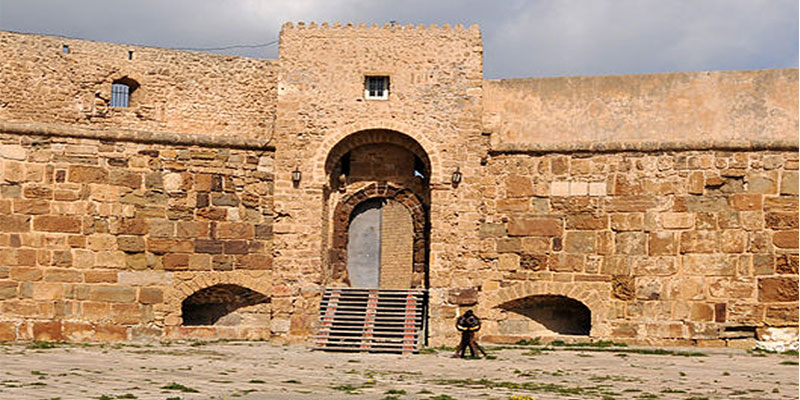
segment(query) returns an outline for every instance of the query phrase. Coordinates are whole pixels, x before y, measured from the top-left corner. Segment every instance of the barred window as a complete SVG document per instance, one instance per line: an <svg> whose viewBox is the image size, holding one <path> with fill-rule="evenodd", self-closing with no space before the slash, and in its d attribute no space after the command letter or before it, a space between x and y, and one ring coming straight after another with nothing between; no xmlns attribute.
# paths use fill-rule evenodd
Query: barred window
<svg viewBox="0 0 800 400"><path fill-rule="evenodd" d="M387 100L389 93L389 76L366 76L365 81L365 99Z"/></svg>
<svg viewBox="0 0 800 400"><path fill-rule="evenodd" d="M110 107L126 108L131 106L131 97L135 91L139 86L137 82L127 77L114 81L112 85Z"/></svg>
<svg viewBox="0 0 800 400"><path fill-rule="evenodd" d="M111 103L111 107L129 107L130 88L127 84L115 83L112 86Z"/></svg>

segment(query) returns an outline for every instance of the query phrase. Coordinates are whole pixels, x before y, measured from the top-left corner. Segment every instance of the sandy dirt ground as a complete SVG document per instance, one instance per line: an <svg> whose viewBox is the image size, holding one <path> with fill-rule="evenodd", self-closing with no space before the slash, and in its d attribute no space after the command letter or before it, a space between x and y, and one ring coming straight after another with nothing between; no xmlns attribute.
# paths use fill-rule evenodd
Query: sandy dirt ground
<svg viewBox="0 0 800 400"><path fill-rule="evenodd" d="M169 343L109 345L44 344L0 344L0 399L173 399L433 399L437 400L468 399L542 400L551 399L798 399L798 356L723 349L666 349L668 354L654 354L654 348L534 346L489 348L490 359L452 359L450 349L430 350L418 355L327 353L296 345L284 346L263 342L216 342L212 343Z"/></svg>

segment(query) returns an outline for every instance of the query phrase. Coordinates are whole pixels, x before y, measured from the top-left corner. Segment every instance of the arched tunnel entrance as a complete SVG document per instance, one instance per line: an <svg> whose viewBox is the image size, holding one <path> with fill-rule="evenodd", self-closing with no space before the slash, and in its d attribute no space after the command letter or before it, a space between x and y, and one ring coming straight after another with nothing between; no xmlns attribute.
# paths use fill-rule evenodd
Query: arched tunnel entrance
<svg viewBox="0 0 800 400"><path fill-rule="evenodd" d="M507 312L507 319L499 323L500 333L536 336L561 335L589 335L591 328L591 310L581 302L565 296L555 295L534 295L515 300L503 304L498 307Z"/></svg>
<svg viewBox="0 0 800 400"><path fill-rule="evenodd" d="M184 326L233 325L246 324L257 317L253 314L264 314L262 310L258 310L259 306L268 304L271 300L263 294L241 286L232 284L218 284L197 291L183 300L181 307Z"/></svg>

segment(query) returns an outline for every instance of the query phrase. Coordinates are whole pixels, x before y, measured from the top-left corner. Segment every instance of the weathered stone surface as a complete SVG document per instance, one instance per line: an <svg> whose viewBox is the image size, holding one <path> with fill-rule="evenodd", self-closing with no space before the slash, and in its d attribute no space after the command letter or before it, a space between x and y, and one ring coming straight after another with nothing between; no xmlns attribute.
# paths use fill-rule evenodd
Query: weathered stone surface
<svg viewBox="0 0 800 400"><path fill-rule="evenodd" d="M530 177L517 175L509 175L506 179L506 193L509 198L532 197L534 194L533 186Z"/></svg>
<svg viewBox="0 0 800 400"><path fill-rule="evenodd" d="M798 248L798 233L797 229L792 231L781 231L773 233L773 244L777 247L787 249L794 249Z"/></svg>
<svg viewBox="0 0 800 400"><path fill-rule="evenodd" d="M451 304L462 306L469 306L477 304L478 300L478 292L477 288L463 288L459 289L457 288L455 289L450 289L447 293L447 302Z"/></svg>
<svg viewBox="0 0 800 400"><path fill-rule="evenodd" d="M108 179L108 172L105 168L80 165L73 165L68 168L68 173L67 178L68 182L81 183L105 183Z"/></svg>
<svg viewBox="0 0 800 400"><path fill-rule="evenodd" d="M734 275L737 268L738 258L734 256L710 254L693 254L682 256L683 269L686 274L693 275L707 276Z"/></svg>
<svg viewBox="0 0 800 400"><path fill-rule="evenodd" d="M797 301L798 297L798 277L779 277L775 278L769 277L758 279L758 299L762 302L784 302Z"/></svg>
<svg viewBox="0 0 800 400"><path fill-rule="evenodd" d="M136 300L136 290L133 288L121 286L96 286L91 286L89 299L93 301L119 303L128 303Z"/></svg>
<svg viewBox="0 0 800 400"><path fill-rule="evenodd" d="M39 231L71 233L81 233L82 220L79 217L69 216L40 215L33 218L33 229Z"/></svg>
<svg viewBox="0 0 800 400"><path fill-rule="evenodd" d="M640 213L617 213L611 215L611 229L615 231L638 231L643 230L644 214Z"/></svg>
<svg viewBox="0 0 800 400"><path fill-rule="evenodd" d="M560 236L562 233L562 223L560 219L552 218L533 218L518 217L509 219L508 228L508 232L509 236Z"/></svg>
<svg viewBox="0 0 800 400"><path fill-rule="evenodd" d="M649 234L648 250L648 254L652 256L669 255L673 255L677 254L678 247L675 233L667 232L654 232Z"/></svg>
<svg viewBox="0 0 800 400"><path fill-rule="evenodd" d="M780 193L788 195L798 195L798 172L794 171L783 171L781 178L781 182Z"/></svg>
<svg viewBox="0 0 800 400"><path fill-rule="evenodd" d="M569 253L576 253L585 254L594 253L596 250L596 236L595 232L567 232L565 239L565 251Z"/></svg>
<svg viewBox="0 0 800 400"><path fill-rule="evenodd" d="M642 255L646 254L645 247L646 249L646 234L639 232L623 232L615 234L615 249L617 254L636 255Z"/></svg>
<svg viewBox="0 0 800 400"><path fill-rule="evenodd" d="M609 224L609 219L607 215L602 215L598 216L591 214L569 214L566 219L566 229L573 230L598 230L607 229Z"/></svg>
<svg viewBox="0 0 800 400"><path fill-rule="evenodd" d="M798 255L788 255L784 254L779 256L775 258L775 272L779 274L798 274Z"/></svg>
<svg viewBox="0 0 800 400"><path fill-rule="evenodd" d="M680 252L684 254L687 253L711 253L716 252L719 248L719 234L715 231L689 231L687 232L682 232L680 238Z"/></svg>

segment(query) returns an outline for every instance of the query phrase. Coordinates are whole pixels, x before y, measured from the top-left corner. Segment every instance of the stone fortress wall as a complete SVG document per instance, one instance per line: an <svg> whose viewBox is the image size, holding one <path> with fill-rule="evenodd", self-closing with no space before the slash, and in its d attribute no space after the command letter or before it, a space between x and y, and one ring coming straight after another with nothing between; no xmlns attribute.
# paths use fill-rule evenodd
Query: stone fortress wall
<svg viewBox="0 0 800 400"><path fill-rule="evenodd" d="M259 60L9 33L0 33L0 217L0 340L128 340L141 337L268 338L305 341L312 332L322 287L347 284L340 223L360 200L389 195L412 211L414 241L399 243L414 264L413 274L397 275L430 289L429 330L433 346L456 341L452 320L469 307L485 319L483 338L501 343L568 330L555 314L588 319L590 337L638 342L748 346L770 326L797 330L798 236L797 70L737 71L601 77L483 80L481 32L475 27L285 25L282 30L278 60ZM424 178L386 172L372 178L359 172L340 181L341 156L391 152L404 168L419 157ZM128 109L108 107L111 82L126 77L139 83ZM367 75L391 76L389 100L365 101L362 88ZM201 305L226 303L234 310L193 311ZM449 182L455 169L464 175L460 185ZM292 182L292 171L303 173L300 182Z"/></svg>

